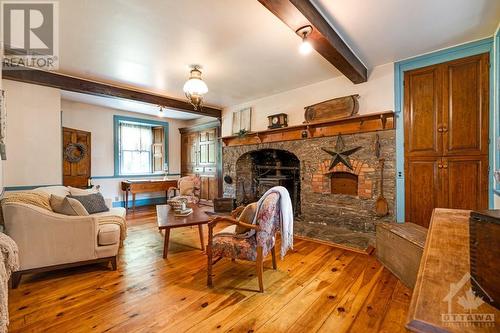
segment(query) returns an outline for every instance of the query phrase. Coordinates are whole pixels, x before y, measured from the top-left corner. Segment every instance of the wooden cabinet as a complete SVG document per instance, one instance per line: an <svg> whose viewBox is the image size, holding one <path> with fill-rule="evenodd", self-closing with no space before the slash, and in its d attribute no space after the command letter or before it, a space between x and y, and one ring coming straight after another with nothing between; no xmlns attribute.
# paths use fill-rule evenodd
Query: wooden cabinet
<svg viewBox="0 0 500 333"><path fill-rule="evenodd" d="M488 159L489 101L488 54L482 54L445 63L405 72L404 84L405 140L405 171L406 221L428 227L433 209L437 207L459 209L486 209L488 205Z"/></svg>
<svg viewBox="0 0 500 333"><path fill-rule="evenodd" d="M220 129L218 123L180 129L181 135L181 176L197 174L201 178L201 200L208 202L212 202L214 198L221 196L219 182L220 178L218 165L222 162L218 160L220 145L218 137Z"/></svg>

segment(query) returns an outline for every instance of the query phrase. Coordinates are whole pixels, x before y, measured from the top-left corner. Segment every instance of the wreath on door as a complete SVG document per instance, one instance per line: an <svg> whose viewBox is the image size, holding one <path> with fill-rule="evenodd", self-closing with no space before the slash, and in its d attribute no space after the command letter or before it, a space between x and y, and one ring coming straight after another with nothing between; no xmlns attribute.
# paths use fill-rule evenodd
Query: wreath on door
<svg viewBox="0 0 500 333"><path fill-rule="evenodd" d="M70 143L65 147L64 152L64 159L70 163L77 163L81 161L82 159L86 157L87 153L87 146L81 143Z"/></svg>

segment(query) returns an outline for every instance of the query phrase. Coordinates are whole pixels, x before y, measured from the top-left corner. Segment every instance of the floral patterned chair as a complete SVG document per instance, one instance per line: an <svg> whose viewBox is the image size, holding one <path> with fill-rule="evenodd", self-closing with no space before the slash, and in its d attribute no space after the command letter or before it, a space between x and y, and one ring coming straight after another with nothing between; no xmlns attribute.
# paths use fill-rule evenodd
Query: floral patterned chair
<svg viewBox="0 0 500 333"><path fill-rule="evenodd" d="M207 283L209 287L212 287L212 266L223 257L230 257L232 260L239 259L251 261L255 260L260 292L264 292L263 281L263 260L270 252L272 256L273 269L276 269L275 236L280 227L281 218L279 201L280 197L279 193L272 193L265 198L260 207L256 212L257 217L256 224L251 224L245 223L235 218L243 211L241 207L232 212L232 217L227 217L217 216L208 223L209 233L209 238L207 250L208 256L208 270ZM223 229L220 233L213 234L213 229L218 222L230 222L232 225ZM236 231L237 226L250 230L244 233L237 234ZM218 258L214 261L213 262L213 258Z"/></svg>
<svg viewBox="0 0 500 333"><path fill-rule="evenodd" d="M193 176L189 176L181 177L178 181L177 187L173 187L169 188L168 192L170 194L172 190L174 195L169 199L186 199L188 203L198 204L200 202L200 198L201 190L200 191L201 184L201 180L199 176Z"/></svg>

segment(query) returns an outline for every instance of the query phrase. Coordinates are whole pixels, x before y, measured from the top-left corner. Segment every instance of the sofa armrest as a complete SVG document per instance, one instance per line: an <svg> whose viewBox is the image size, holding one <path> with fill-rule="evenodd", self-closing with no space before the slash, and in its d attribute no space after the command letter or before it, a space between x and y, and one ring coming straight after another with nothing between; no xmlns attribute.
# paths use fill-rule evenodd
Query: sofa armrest
<svg viewBox="0 0 500 333"><path fill-rule="evenodd" d="M97 258L96 254L98 225L97 218L92 216L68 216L52 212L29 204L17 203L7 203L2 206L5 224L5 232L18 244L21 270L50 266L73 262L91 260Z"/></svg>

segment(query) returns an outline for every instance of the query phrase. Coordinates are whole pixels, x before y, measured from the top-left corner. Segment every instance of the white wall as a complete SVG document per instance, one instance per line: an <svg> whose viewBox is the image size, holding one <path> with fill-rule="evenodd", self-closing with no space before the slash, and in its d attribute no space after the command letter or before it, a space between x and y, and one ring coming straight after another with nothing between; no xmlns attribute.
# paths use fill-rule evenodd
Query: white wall
<svg viewBox="0 0 500 333"><path fill-rule="evenodd" d="M122 194L120 188L120 182L128 177L118 178L113 178L114 172L114 150L113 115L119 115L152 120L168 122L169 126L169 174L180 174L180 137L179 128L186 126L186 121L166 118L162 118L131 112L127 112L100 106L70 101L66 100L62 100L62 126L91 132L91 159L91 169L92 177L107 177L106 179L98 178L93 180L93 184L97 185L101 185L101 191L105 197L113 199L113 201L122 201ZM158 196L164 196L164 192L160 194L144 195L137 196L137 199Z"/></svg>
<svg viewBox="0 0 500 333"><path fill-rule="evenodd" d="M7 159L5 166L5 187L20 186L45 185L60 184L62 179L61 134L60 91L57 89L7 80L3 80L2 85L6 93L7 127L6 143Z"/></svg>
<svg viewBox="0 0 500 333"><path fill-rule="evenodd" d="M301 124L304 120L304 107L323 101L338 97L354 94L359 94L359 114L373 113L390 110L394 110L394 63L384 64L373 69L370 74L367 82L356 85L343 76L324 81L296 89L229 107L223 110L222 123L222 135L225 136L231 135L232 125L232 113L247 107L252 107L252 118L251 131L258 131L267 129L268 121L266 116L279 113L284 113L288 114L288 121L289 125L296 125Z"/></svg>

